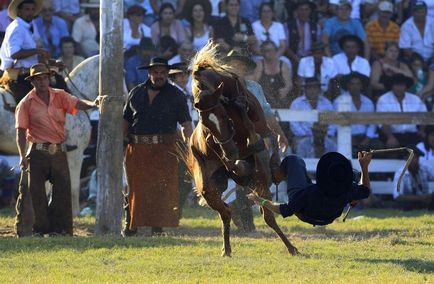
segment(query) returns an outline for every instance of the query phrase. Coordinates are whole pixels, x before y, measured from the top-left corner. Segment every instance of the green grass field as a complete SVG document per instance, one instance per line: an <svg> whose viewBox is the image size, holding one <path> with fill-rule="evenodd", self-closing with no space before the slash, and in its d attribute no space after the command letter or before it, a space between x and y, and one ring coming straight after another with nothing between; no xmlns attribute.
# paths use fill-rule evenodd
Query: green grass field
<svg viewBox="0 0 434 284"><path fill-rule="evenodd" d="M220 234L220 222L216 213L206 208L187 208L179 228L167 231L165 236L151 237L147 229L140 231L138 236L125 239L118 237L96 237L92 235L94 218L75 218L75 237L29 238L17 239L12 237L13 219L13 210L0 210L0 283L283 283L434 283L434 213L425 211L404 212L396 210L365 210L352 213L345 224L339 220L326 227L313 227L303 223L294 218L278 219L279 224L302 254L294 257L287 254L283 244L265 224L259 215L256 216L257 234L243 235L233 228L232 241L232 258L224 258L219 255L222 242Z"/></svg>

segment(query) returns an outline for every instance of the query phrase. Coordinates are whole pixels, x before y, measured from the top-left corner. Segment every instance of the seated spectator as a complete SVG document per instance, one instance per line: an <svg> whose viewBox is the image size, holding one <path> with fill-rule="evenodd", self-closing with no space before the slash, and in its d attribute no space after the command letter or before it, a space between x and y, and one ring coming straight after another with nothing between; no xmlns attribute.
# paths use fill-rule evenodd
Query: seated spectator
<svg viewBox="0 0 434 284"><path fill-rule="evenodd" d="M125 63L125 79L127 86L128 90L131 90L140 83L145 82L148 77L147 69L137 69L137 67L146 65L150 62L151 58L157 55L156 48L153 43L151 38L143 37L137 47L136 54L127 59Z"/></svg>
<svg viewBox="0 0 434 284"><path fill-rule="evenodd" d="M99 53L99 6L100 8L99 0L89 0L89 3L82 3L81 7L85 8L85 15L82 16L75 21L72 28L72 36L75 41L78 45L77 53L85 57L89 57L95 55Z"/></svg>
<svg viewBox="0 0 434 284"><path fill-rule="evenodd" d="M360 20L361 18L360 8L361 4L364 0L347 0L351 6L352 7L351 10L350 18L353 19ZM339 5L340 5L345 1L339 0L329 0L329 5L334 6L336 7L331 7L332 11L333 9L337 11L339 9Z"/></svg>
<svg viewBox="0 0 434 284"><path fill-rule="evenodd" d="M268 0L242 0L244 1L240 1L240 16L246 19L251 23L258 20L260 16L261 5L267 2L271 2Z"/></svg>
<svg viewBox="0 0 434 284"><path fill-rule="evenodd" d="M273 41L278 48L277 53L279 57L285 54L286 46L286 37L283 25L279 22L273 21L273 11L271 3L262 3L259 10L260 15L260 19L252 23L252 27L257 40L260 46L264 41L269 40Z"/></svg>
<svg viewBox="0 0 434 284"><path fill-rule="evenodd" d="M264 58L263 60L259 61L252 77L253 80L258 82L262 87L266 97L272 108L288 108L290 104L290 98L289 93L292 89L292 70L288 68L287 64L280 60L277 53L278 49L274 42L270 41L264 41L261 46L261 51Z"/></svg>
<svg viewBox="0 0 434 284"><path fill-rule="evenodd" d="M297 65L301 58L309 55L310 53L311 45L320 40L321 31L319 26L317 22L313 20L312 13L315 7L315 5L309 1L300 1L295 4L295 17L289 20L287 24L288 32L288 37L289 47L287 51L288 56L295 65Z"/></svg>
<svg viewBox="0 0 434 284"><path fill-rule="evenodd" d="M224 54L228 52L236 46L244 47L248 47L250 52L253 48L253 47L256 42L256 38L253 32L252 26L248 20L244 18L240 17L240 0L225 0L226 8L226 16L223 17L216 21L213 27L214 33L214 37L215 41L221 45L221 50Z"/></svg>
<svg viewBox="0 0 434 284"><path fill-rule="evenodd" d="M414 78L414 82L413 86L409 89L409 92L415 94L419 93L424 87L427 83L428 75L426 71L424 61L421 55L415 52L413 52L410 58L410 62L409 63L411 71L412 77Z"/></svg>
<svg viewBox="0 0 434 284"><path fill-rule="evenodd" d="M407 64L399 61L399 47L397 42L386 42L385 47L385 53L384 57L374 62L372 66L371 76L370 80L371 88L371 97L375 102L378 98L378 97L386 92L386 88L385 84L389 81L392 76L399 73L411 78L413 78L413 74Z"/></svg>
<svg viewBox="0 0 434 284"><path fill-rule="evenodd" d="M361 23L357 20L349 18L352 8L351 2L347 0L341 0L337 9L337 16L333 17L329 19L325 22L325 26L322 33L322 41L327 45L326 50L326 54L329 56L335 55L342 52L342 46L339 44L342 37L346 35L354 35L358 37L361 41L365 43L364 46L365 47L364 54L365 58L369 58L369 46L367 42L366 34Z"/></svg>
<svg viewBox="0 0 434 284"><path fill-rule="evenodd" d="M155 45L159 45L160 39L164 36L171 36L175 40L177 44L181 44L183 42L187 39L187 35L185 30L180 20L175 19L175 8L169 3L165 3L160 6L159 12L159 20L152 24L151 31L152 39Z"/></svg>
<svg viewBox="0 0 434 284"><path fill-rule="evenodd" d="M385 43L389 41L398 42L400 34L400 29L398 25L391 20L393 13L393 4L388 1L381 1L378 6L379 14L377 19L369 21L366 25L365 28L370 49L370 55L373 60L377 60L384 56L385 50Z"/></svg>
<svg viewBox="0 0 434 284"><path fill-rule="evenodd" d="M60 42L61 38L69 36L69 33L67 23L61 18L57 16L53 15L54 11L52 4L52 0L45 0L43 4L40 16L35 19L34 21L37 27L44 48L50 53L51 57L56 58L60 56Z"/></svg>
<svg viewBox="0 0 434 284"><path fill-rule="evenodd" d="M131 6L137 5L143 8L146 12L143 22L146 26L150 26L158 19L157 14L158 16L158 5L153 5L152 6L151 1L139 0L124 0L124 8L126 12ZM156 10L153 9L155 8Z"/></svg>
<svg viewBox="0 0 434 284"><path fill-rule="evenodd" d="M371 68L369 62L364 58L358 55L363 48L363 44L362 40L358 37L353 35L346 35L341 37L339 41L339 45L343 51L333 56L333 59L338 75L344 75L348 74L352 72L358 72L366 76L370 77Z"/></svg>
<svg viewBox="0 0 434 284"><path fill-rule="evenodd" d="M135 46L139 45L140 41L143 37L151 38L151 32L149 27L142 23L146 12L141 6L137 5L132 5L134 6L129 7L126 14L127 16L123 21L123 46L126 56L133 55L135 50Z"/></svg>
<svg viewBox="0 0 434 284"><path fill-rule="evenodd" d="M53 0L52 3L54 9L55 15L62 18L67 22L69 31L75 20L79 17L80 13L80 0Z"/></svg>
<svg viewBox="0 0 434 284"><path fill-rule="evenodd" d="M178 46L175 40L170 36L163 36L160 40L159 45L157 45L157 55L166 59L169 60L177 55L178 47Z"/></svg>
<svg viewBox="0 0 434 284"><path fill-rule="evenodd" d="M57 59L64 63L65 68L64 69L65 75L70 73L77 65L81 63L84 59L82 56L76 55L75 48L76 44L73 38L71 37L63 37L60 42L61 56Z"/></svg>
<svg viewBox="0 0 434 284"><path fill-rule="evenodd" d="M427 82L422 90L421 90L416 94L424 100L427 105L428 108L431 112L434 108L433 109L434 101L434 95L432 92L434 89L434 58L432 58L431 63L429 66Z"/></svg>
<svg viewBox="0 0 434 284"><path fill-rule="evenodd" d="M407 92L408 88L414 83L412 79L401 74L394 74L386 84L387 89L390 89L390 91L379 97L376 106L376 112L426 112L427 110L426 106L418 96ZM387 147L398 147L406 145L415 145L422 140L418 132L417 126L413 124L405 124L399 125L393 124L391 125L382 125L380 128L380 138Z"/></svg>
<svg viewBox="0 0 434 284"><path fill-rule="evenodd" d="M377 20L379 12L379 2L383 2L384 1L374 0L363 0L362 2L361 12L363 16L362 17L362 23L366 24L368 22Z"/></svg>
<svg viewBox="0 0 434 284"><path fill-rule="evenodd" d="M304 94L297 98L291 103L290 110L302 110L309 111L313 110L324 111L334 111L334 108L331 102L321 94L320 83L316 76L311 78L305 78L302 86ZM306 147L314 149L313 137L314 122L298 122L292 121L290 125L291 130L294 135L295 152L297 153L299 147ZM325 138L330 138L334 136L336 130L334 126L330 125L327 129ZM310 137L310 144L301 146L302 144L306 144L308 142L303 138ZM315 129L319 131L322 127L315 123ZM323 143L332 144L326 139L324 139Z"/></svg>
<svg viewBox="0 0 434 284"><path fill-rule="evenodd" d="M434 161L434 125L429 125L425 127L424 132L424 136L423 141L419 143L416 145L419 150L424 154L419 160L423 163L425 161Z"/></svg>
<svg viewBox="0 0 434 284"><path fill-rule="evenodd" d="M405 21L401 27L399 46L403 49L404 55L408 58L410 58L413 52L418 52L427 62L434 54L434 20L427 16L427 5L422 0L417 0L413 5L412 17Z"/></svg>
<svg viewBox="0 0 434 284"><path fill-rule="evenodd" d="M187 31L191 40L193 45L193 49L196 51L200 50L208 41L212 36L213 31L211 26L208 24L210 20L211 12L211 5L209 1L205 0L194 0L184 6L186 10L185 17L190 25Z"/></svg>
<svg viewBox="0 0 434 284"><path fill-rule="evenodd" d="M323 92L327 92L329 85L330 80L336 77L337 73L335 65L333 59L325 56L325 47L324 43L319 41L311 45L311 56L301 58L298 68L298 76L303 77L316 77L320 79L321 89Z"/></svg>
<svg viewBox="0 0 434 284"><path fill-rule="evenodd" d="M173 64L183 62L190 62L191 59L194 54L194 52L192 44L190 41L186 40L180 45L177 51L178 54L170 59L168 63L171 64Z"/></svg>
<svg viewBox="0 0 434 284"><path fill-rule="evenodd" d="M312 124L312 136L308 136L300 139L297 144L295 150L295 154L303 158L318 158L326 153L331 152L337 152L337 145L335 141L331 138L327 136L328 126L323 124L316 123Z"/></svg>
<svg viewBox="0 0 434 284"><path fill-rule="evenodd" d="M351 112L375 112L375 107L373 101L363 94L367 89L369 78L357 72L353 72L343 77L342 82L342 87L345 91L333 101L335 111L342 111L341 107L349 101L351 104ZM378 135L376 131L376 124L354 124L351 126L352 142L352 148L353 157L357 157L357 152L366 151L369 149L377 149L381 148L381 143L378 139Z"/></svg>
<svg viewBox="0 0 434 284"><path fill-rule="evenodd" d="M424 155L417 147L411 146L409 147L413 149L414 157L403 177L398 190L398 180L403 168L399 169L395 174L394 179L394 199L398 202L399 206L406 210L427 208L433 210L434 210L434 194L429 194L429 182L434 180L434 173L430 167L419 162L420 158Z"/></svg>

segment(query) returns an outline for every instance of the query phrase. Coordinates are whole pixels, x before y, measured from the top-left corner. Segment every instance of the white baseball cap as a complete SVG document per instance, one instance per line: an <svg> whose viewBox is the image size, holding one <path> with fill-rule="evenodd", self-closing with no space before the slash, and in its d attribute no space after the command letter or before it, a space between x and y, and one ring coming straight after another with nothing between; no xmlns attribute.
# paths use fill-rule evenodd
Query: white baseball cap
<svg viewBox="0 0 434 284"><path fill-rule="evenodd" d="M389 12L393 13L394 7L392 3L388 1L384 1L380 2L378 7L379 11L388 12Z"/></svg>

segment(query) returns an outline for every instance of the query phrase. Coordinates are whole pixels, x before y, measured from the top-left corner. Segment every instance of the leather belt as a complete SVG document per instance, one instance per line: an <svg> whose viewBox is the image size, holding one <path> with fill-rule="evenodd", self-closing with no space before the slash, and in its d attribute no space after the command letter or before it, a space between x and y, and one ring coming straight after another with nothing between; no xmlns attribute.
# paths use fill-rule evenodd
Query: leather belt
<svg viewBox="0 0 434 284"><path fill-rule="evenodd" d="M32 148L34 150L46 151L47 152L51 155L53 155L57 153L58 152L66 152L66 145L63 143L56 144L48 143L33 143Z"/></svg>
<svg viewBox="0 0 434 284"><path fill-rule="evenodd" d="M168 139L168 137L161 135L135 135L131 134L130 137L130 143L135 144L166 144L173 139Z"/></svg>

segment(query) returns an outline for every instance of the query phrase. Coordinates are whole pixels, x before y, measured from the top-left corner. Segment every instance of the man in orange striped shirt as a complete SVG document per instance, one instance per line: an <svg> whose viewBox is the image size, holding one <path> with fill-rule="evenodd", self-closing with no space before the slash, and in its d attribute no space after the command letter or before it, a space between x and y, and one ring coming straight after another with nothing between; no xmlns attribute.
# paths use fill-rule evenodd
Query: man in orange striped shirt
<svg viewBox="0 0 434 284"><path fill-rule="evenodd" d="M378 15L378 19L370 21L366 24L365 29L367 36L368 42L371 49L371 59L375 60L380 58L384 55L385 41L393 41L398 42L400 34L400 29L398 25L391 20L393 13L393 4L388 1L381 1L378 7L379 11Z"/></svg>

